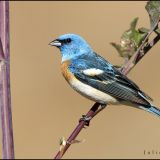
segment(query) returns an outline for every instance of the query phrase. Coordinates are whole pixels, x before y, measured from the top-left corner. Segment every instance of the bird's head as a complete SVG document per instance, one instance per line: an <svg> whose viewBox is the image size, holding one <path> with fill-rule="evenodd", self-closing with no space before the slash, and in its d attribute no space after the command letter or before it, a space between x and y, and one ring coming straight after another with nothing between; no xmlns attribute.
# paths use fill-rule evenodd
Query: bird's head
<svg viewBox="0 0 160 160"><path fill-rule="evenodd" d="M50 43L51 46L55 46L60 49L62 56L62 61L69 60L70 60L76 57L77 56L84 54L88 54L92 53L92 50L88 43L84 40L81 36L73 34L66 34L62 35L56 39L51 42Z"/></svg>

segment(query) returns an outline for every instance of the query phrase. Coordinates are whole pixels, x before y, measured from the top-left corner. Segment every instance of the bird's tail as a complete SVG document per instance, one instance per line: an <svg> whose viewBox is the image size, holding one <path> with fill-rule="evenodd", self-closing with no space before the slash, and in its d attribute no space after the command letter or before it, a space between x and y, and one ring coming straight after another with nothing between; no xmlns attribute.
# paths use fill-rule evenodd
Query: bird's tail
<svg viewBox="0 0 160 160"><path fill-rule="evenodd" d="M140 108L149 112L159 117L160 117L160 109L152 105L149 107L140 106Z"/></svg>

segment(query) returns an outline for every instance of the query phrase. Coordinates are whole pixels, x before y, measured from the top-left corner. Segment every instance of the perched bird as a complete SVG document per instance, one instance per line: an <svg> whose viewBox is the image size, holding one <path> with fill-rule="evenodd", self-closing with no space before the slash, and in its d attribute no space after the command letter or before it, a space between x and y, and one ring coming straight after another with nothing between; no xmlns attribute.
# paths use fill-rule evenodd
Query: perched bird
<svg viewBox="0 0 160 160"><path fill-rule="evenodd" d="M140 89L136 84L124 75L105 59L93 51L89 44L84 40L81 36L73 34L64 34L59 37L51 42L50 45L55 46L59 48L62 56L61 70L65 79L69 83L71 87L82 95L90 99L103 105L110 104L125 104L139 108L145 110L154 114L160 117L160 110L151 104L151 98L142 91Z"/></svg>

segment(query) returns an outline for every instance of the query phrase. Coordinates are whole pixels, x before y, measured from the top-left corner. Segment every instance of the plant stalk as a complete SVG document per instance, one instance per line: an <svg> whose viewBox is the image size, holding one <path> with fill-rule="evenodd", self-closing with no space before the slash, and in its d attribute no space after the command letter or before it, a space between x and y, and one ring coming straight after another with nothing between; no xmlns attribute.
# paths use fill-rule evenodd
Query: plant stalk
<svg viewBox="0 0 160 160"><path fill-rule="evenodd" d="M9 59L10 61L9 44L9 1L0 1L0 117L1 121L2 137L2 155L3 159L14 159L14 151L13 134L12 121L11 102L10 83L10 66Z"/></svg>

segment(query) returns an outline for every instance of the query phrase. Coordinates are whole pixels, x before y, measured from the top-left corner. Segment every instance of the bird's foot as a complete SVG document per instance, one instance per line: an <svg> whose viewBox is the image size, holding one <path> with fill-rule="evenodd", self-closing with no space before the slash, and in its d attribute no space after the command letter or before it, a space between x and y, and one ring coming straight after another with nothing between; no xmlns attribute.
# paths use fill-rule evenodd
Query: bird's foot
<svg viewBox="0 0 160 160"><path fill-rule="evenodd" d="M102 110L106 107L106 104L101 104L100 106L101 108L95 112L95 115L94 113L93 117L88 117L89 116L83 115L82 114L82 118L80 118L79 122L84 121L85 122L85 126L87 126L88 127L90 123L90 121L92 118ZM84 126L84 128L85 128L85 127Z"/></svg>
<svg viewBox="0 0 160 160"><path fill-rule="evenodd" d="M101 104L101 109L103 109L108 105L105 104Z"/></svg>
<svg viewBox="0 0 160 160"><path fill-rule="evenodd" d="M96 110L93 116L94 117L95 116L101 111L106 108L107 105L105 104L100 104L100 108Z"/></svg>
<svg viewBox="0 0 160 160"><path fill-rule="evenodd" d="M82 115L82 118L80 118L79 122L84 121L85 122L85 126L89 126L90 122L90 119L91 121L92 117L87 117L86 115Z"/></svg>

